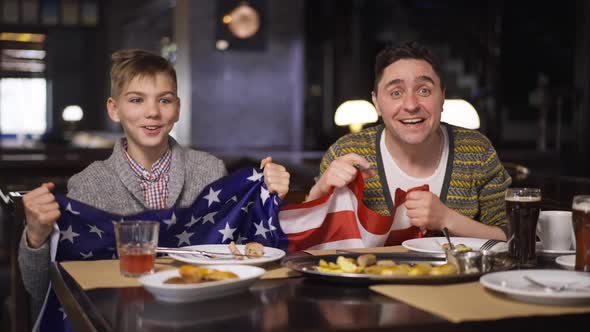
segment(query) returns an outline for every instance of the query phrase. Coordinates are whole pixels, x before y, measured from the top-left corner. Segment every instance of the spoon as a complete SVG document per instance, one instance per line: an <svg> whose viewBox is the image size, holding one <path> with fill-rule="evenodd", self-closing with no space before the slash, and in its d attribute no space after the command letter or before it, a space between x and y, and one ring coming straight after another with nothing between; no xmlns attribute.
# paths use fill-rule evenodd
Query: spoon
<svg viewBox="0 0 590 332"><path fill-rule="evenodd" d="M448 227L444 227L442 231L446 238L449 244L451 250L454 250L455 248L453 244L450 239L449 232L447 228Z"/></svg>

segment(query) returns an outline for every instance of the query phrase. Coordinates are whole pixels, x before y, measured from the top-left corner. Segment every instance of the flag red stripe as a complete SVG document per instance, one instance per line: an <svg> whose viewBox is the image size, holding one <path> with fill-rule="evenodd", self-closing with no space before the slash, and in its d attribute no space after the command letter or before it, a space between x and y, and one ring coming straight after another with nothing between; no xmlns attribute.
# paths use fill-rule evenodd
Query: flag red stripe
<svg viewBox="0 0 590 332"><path fill-rule="evenodd" d="M358 229L355 213L352 211L341 211L334 213L328 213L321 227L297 233L288 234L288 251L293 252L306 249L315 245L341 240L361 238L361 235Z"/></svg>
<svg viewBox="0 0 590 332"><path fill-rule="evenodd" d="M384 245L387 246L401 245L402 242L409 239L418 238L422 238L423 234L419 228L414 226L408 228L399 230L391 231Z"/></svg>

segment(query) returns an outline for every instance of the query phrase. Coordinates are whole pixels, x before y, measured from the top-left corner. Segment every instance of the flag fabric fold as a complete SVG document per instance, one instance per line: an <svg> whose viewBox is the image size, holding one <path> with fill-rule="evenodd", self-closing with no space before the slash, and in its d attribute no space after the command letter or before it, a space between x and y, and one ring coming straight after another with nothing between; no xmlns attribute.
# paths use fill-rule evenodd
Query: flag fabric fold
<svg viewBox="0 0 590 332"><path fill-rule="evenodd" d="M122 216L106 212L64 196L56 196L62 214L51 237L51 261L88 260L117 259L117 253L113 224L126 220L158 221L160 223L159 246L174 247L202 244L218 244L258 242L265 246L287 250L287 238L279 226L278 215L282 202L276 194L270 194L265 185L262 170L249 168L237 171L208 185L190 207L158 210L149 210L132 216ZM50 287L45 301L44 308L34 328L43 331L73 331L71 326L55 294Z"/></svg>
<svg viewBox="0 0 590 332"><path fill-rule="evenodd" d="M418 228L408 223L401 223L400 215L405 212L405 200L406 192L400 189L396 190L393 216L385 216L377 214L366 206L363 201L364 183L361 173L359 171L355 180L345 187L333 189L327 194L315 200L309 202L284 206L279 214L280 223L282 230L288 237L288 252L311 249L334 249L357 248L397 245L407 239L423 237L425 233ZM407 192L422 190L429 191L428 184L407 190Z"/></svg>

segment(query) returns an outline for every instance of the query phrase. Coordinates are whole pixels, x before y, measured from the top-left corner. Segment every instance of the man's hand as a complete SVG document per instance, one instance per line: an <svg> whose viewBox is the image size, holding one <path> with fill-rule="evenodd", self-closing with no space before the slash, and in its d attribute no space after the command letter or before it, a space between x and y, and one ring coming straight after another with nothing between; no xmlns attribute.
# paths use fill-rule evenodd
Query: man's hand
<svg viewBox="0 0 590 332"><path fill-rule="evenodd" d="M310 191L307 200L311 200L316 199L326 194L333 187L339 188L347 185L352 182L355 178L358 170L361 170L364 178L372 177L376 174L375 170L371 168L371 164L366 159L359 155L354 153L350 153L333 160L326 170Z"/></svg>
<svg viewBox="0 0 590 332"><path fill-rule="evenodd" d="M440 230L447 225L451 210L442 203L436 195L428 191L413 191L407 194L405 204L407 211L407 215L411 224L422 229L433 230Z"/></svg>
<svg viewBox="0 0 590 332"><path fill-rule="evenodd" d="M277 193L280 198L283 199L289 191L290 175L284 166L278 164L272 163L272 157L265 157L261 162L260 168L262 168L266 186L271 193Z"/></svg>
<svg viewBox="0 0 590 332"><path fill-rule="evenodd" d="M56 201L55 196L50 192L56 187L52 182L42 184L42 185L23 196L23 200L27 229L26 234L29 246L33 248L38 248L44 244L53 230L54 225L59 218L61 214L58 203Z"/></svg>

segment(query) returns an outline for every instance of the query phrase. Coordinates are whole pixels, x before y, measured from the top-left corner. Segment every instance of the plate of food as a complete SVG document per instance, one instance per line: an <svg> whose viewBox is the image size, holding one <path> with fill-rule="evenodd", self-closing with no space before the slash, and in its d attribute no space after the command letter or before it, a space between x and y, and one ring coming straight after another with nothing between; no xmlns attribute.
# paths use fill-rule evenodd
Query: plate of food
<svg viewBox="0 0 590 332"><path fill-rule="evenodd" d="M234 244L233 242L229 244L213 244L188 246L162 251L163 252L168 252L170 257L176 260L187 263L203 265L207 264L229 264L252 265L260 265L282 259L286 253L281 249L263 246L255 241L244 245L240 244Z"/></svg>
<svg viewBox="0 0 590 332"><path fill-rule="evenodd" d="M448 244L446 238L442 237L427 237L421 238L407 240L402 243L402 246L408 249L416 252L435 253L444 253L447 248L448 250ZM488 240L486 239L459 237L450 237L452 243L458 249L466 251L473 250L477 250ZM489 249L497 252L502 252L507 251L507 246L505 242L501 241L492 247Z"/></svg>
<svg viewBox="0 0 590 332"><path fill-rule="evenodd" d="M485 287L513 299L525 302L556 305L573 305L590 303L590 277L588 273L582 272L558 270L544 270L527 269L523 270L506 271L488 274L480 278L480 283Z"/></svg>
<svg viewBox="0 0 590 332"><path fill-rule="evenodd" d="M144 276L138 278L138 282L159 301L174 303L192 302L224 296L246 290L251 285L265 273L265 270L259 267L246 265L215 265L203 267L198 267L190 265L183 265L179 269L167 270Z"/></svg>
<svg viewBox="0 0 590 332"><path fill-rule="evenodd" d="M421 284L435 284L463 282L477 280L484 272L460 273L456 265L448 263L444 255L420 253L377 253L373 254L347 253L338 255L302 256L287 257L282 261L282 265L291 269L302 273L307 277L322 280L341 283L357 283L361 284L382 283ZM491 270L496 271L506 270L512 267L512 262L503 255L494 255Z"/></svg>

